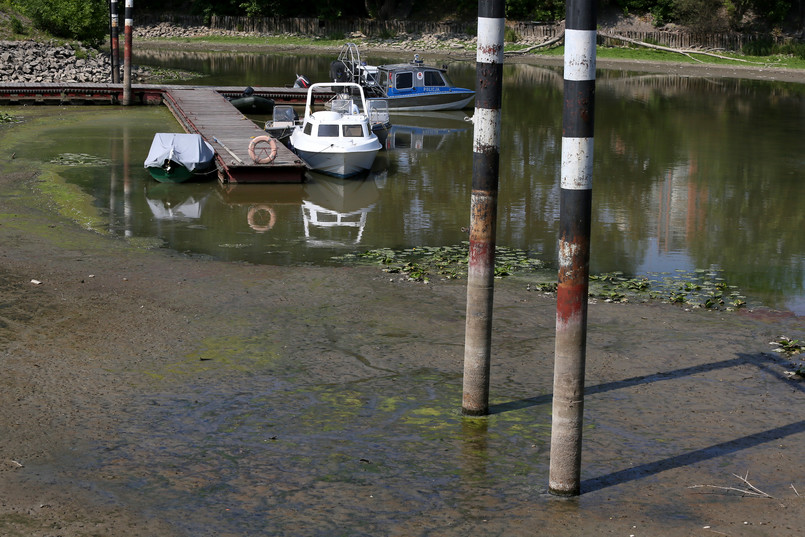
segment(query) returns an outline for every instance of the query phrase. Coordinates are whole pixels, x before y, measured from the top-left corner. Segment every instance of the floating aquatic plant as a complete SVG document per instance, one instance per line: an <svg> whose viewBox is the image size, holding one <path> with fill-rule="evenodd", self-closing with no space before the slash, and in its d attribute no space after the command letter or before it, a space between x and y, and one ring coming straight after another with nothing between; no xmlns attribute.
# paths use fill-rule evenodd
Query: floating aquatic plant
<svg viewBox="0 0 805 537"><path fill-rule="evenodd" d="M63 153L50 160L50 163L67 166L111 166L111 160L84 153Z"/></svg>
<svg viewBox="0 0 805 537"><path fill-rule="evenodd" d="M17 117L11 114L0 112L0 123L16 123L22 121Z"/></svg>
<svg viewBox="0 0 805 537"><path fill-rule="evenodd" d="M768 343L777 347L773 350L790 357L801 354L805 351L805 347L801 341L796 339L792 339L786 336L781 336L777 339ZM794 370L785 372L790 376L796 376L805 377L805 362L799 362Z"/></svg>
<svg viewBox="0 0 805 537"><path fill-rule="evenodd" d="M781 336L776 340L769 343L778 347L773 350L788 356L794 356L802 353L804 348L803 344L800 340L794 339L785 336Z"/></svg>
<svg viewBox="0 0 805 537"><path fill-rule="evenodd" d="M428 282L430 277L438 277L449 280L465 277L467 273L468 259L468 242L460 245L436 247L425 246L396 250L385 248L354 254L350 254L337 258L344 261L379 263L382 267L385 272L405 274L410 280ZM518 272L532 271L545 267L543 262L528 255L526 251L505 247L496 247L495 277L500 278L513 275Z"/></svg>
<svg viewBox="0 0 805 537"><path fill-rule="evenodd" d="M728 284L717 269L699 269L692 271L678 270L673 273L652 273L638 277L629 277L618 271L590 275L589 298L614 303L655 300L697 308L724 311L732 311L747 306L746 297L741 294L736 287ZM437 276L446 280L466 277L468 258L468 242L460 245L444 247L416 247L399 250L384 248L349 254L334 259L341 261L380 264L385 272L406 275L410 281L428 282L430 278ZM526 251L505 247L497 247L496 253L495 277L500 278L517 274L544 272L546 265L541 260L530 257ZM552 292L557 291L557 281L531 281L527 285L527 291Z"/></svg>
<svg viewBox="0 0 805 537"><path fill-rule="evenodd" d="M721 276L719 271L698 269L694 271L677 270L673 275L666 273L653 273L637 278L626 277L622 272L613 272L590 276L590 287L589 296L611 302L628 302L632 300L656 300L698 308L731 311L746 306L746 297L740 294L736 287L728 285Z"/></svg>

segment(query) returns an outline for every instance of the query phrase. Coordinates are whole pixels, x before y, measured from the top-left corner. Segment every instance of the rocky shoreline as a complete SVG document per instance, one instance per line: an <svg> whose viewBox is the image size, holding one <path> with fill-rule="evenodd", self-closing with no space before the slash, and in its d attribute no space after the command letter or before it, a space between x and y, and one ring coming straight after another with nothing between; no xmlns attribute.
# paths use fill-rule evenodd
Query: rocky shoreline
<svg viewBox="0 0 805 537"><path fill-rule="evenodd" d="M57 82L80 83L108 83L111 77L111 56L82 46L59 45L32 41L0 41L0 80L7 82L24 83L48 83ZM132 70L132 81L138 83L147 80L151 75L151 70L133 65Z"/></svg>

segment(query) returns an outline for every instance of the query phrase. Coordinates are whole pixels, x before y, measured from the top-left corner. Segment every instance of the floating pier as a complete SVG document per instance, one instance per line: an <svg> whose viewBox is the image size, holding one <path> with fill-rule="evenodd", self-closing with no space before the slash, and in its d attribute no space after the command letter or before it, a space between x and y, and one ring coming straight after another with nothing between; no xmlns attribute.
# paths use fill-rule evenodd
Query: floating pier
<svg viewBox="0 0 805 537"><path fill-rule="evenodd" d="M215 148L219 180L223 183L299 183L304 181L304 173L307 167L305 162L277 140L260 146L265 154L265 147L276 148L276 153L269 163L258 163L250 156L249 147L254 138L269 135L227 101L226 96L237 97L244 91L239 87L208 87L177 85L166 86L137 84L132 86L132 104L159 105L165 103L186 132L199 134ZM122 104L124 87L120 84L48 83L0 83L0 105L23 105ZM305 104L307 89L288 88L254 87L254 94L274 99L278 104ZM322 92L313 100L324 103L332 93Z"/></svg>
<svg viewBox="0 0 805 537"><path fill-rule="evenodd" d="M270 146L274 156L269 163L259 163L250 155L249 146L255 138L267 136L267 133L231 105L222 94L213 89L205 88L192 88L188 89L170 89L163 94L164 102L187 132L199 134L215 148L219 179L223 183L241 183L302 182L307 166L303 160L277 140L271 139Z"/></svg>

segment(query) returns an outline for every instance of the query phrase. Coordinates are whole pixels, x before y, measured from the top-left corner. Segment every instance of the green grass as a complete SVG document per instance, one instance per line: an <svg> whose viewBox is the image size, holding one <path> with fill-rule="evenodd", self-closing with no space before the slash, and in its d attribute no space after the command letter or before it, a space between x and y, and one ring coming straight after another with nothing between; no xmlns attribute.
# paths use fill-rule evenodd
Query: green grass
<svg viewBox="0 0 805 537"><path fill-rule="evenodd" d="M775 67L795 69L805 69L805 60L789 55L753 56L732 52L720 52L719 55L734 58L733 60L717 58L700 54L693 54L695 60L685 55L638 47L599 47L597 49L597 58L648 61L663 61L694 64L699 63L729 65L741 65L763 67ZM344 44L345 39L304 37L300 36L205 36L191 38L185 37L179 38L141 39L142 42L193 43L197 45L209 44L211 46L227 45L232 46L317 46L338 48ZM535 50L527 54L546 56L562 56L565 48L561 46L552 48ZM525 49L528 45L517 43L506 43L505 50L509 52ZM371 44L373 39L357 39L356 42Z"/></svg>

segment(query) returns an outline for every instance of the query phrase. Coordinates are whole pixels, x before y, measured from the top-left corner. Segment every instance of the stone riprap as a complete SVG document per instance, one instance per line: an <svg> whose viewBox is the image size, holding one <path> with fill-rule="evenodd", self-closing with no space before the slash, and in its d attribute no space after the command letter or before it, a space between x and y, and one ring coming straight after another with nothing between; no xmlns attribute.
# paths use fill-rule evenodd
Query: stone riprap
<svg viewBox="0 0 805 537"><path fill-rule="evenodd" d="M111 69L110 56L91 49L79 47L78 52L70 46L30 41L0 41L0 80L7 82L47 83L56 82L87 83L111 83ZM149 70L132 66L132 82L141 82L147 78ZM122 59L121 61L121 81L122 79Z"/></svg>

